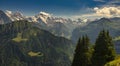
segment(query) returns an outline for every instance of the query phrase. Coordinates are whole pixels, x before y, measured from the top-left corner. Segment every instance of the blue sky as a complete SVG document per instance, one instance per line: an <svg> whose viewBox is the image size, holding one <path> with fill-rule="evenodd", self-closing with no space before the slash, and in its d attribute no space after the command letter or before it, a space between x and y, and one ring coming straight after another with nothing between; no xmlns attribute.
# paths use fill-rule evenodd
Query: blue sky
<svg viewBox="0 0 120 66"><path fill-rule="evenodd" d="M0 0L0 9L6 11L4 10L19 11L26 15L34 15L40 12L41 11L47 12L53 14L57 16L67 16L78 15L76 16L83 14L81 15L86 14L90 14L94 12L94 9L95 7L103 9L101 8L106 7L116 7L120 6L120 0Z"/></svg>

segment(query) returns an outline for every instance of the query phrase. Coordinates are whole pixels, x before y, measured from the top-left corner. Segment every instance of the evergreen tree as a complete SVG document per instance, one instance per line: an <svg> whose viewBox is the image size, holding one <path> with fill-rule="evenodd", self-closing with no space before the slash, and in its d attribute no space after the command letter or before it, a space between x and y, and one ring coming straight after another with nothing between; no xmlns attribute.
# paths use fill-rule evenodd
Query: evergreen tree
<svg viewBox="0 0 120 66"><path fill-rule="evenodd" d="M81 37L83 38L79 38L79 40L77 44L74 57L73 61L72 66L89 66L90 62L90 58L89 49L88 45L90 44L89 38L86 36Z"/></svg>
<svg viewBox="0 0 120 66"><path fill-rule="evenodd" d="M102 30L99 34L99 35L96 41L93 54L92 59L92 66L103 66L108 62L114 60L115 56L115 53L114 44L113 44L111 36L109 35L109 31Z"/></svg>

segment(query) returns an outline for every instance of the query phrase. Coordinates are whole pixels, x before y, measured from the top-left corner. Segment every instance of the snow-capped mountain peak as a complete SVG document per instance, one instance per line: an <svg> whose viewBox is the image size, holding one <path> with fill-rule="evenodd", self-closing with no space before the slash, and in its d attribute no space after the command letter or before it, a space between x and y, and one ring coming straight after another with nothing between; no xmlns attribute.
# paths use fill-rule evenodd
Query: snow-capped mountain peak
<svg viewBox="0 0 120 66"><path fill-rule="evenodd" d="M12 11L6 10L6 14L12 21L21 20L25 19L25 18L21 12L17 12L19 11L13 13Z"/></svg>
<svg viewBox="0 0 120 66"><path fill-rule="evenodd" d="M26 17L26 21L27 20L30 22L38 22L36 17L34 16L30 16L32 17Z"/></svg>
<svg viewBox="0 0 120 66"><path fill-rule="evenodd" d="M12 12L13 11L6 10L6 15L10 18L11 18ZM13 21L12 18L11 20Z"/></svg>
<svg viewBox="0 0 120 66"><path fill-rule="evenodd" d="M88 22L88 19L83 18L79 18L79 19L73 21L72 19L66 18L55 16L53 16L53 15L42 11L37 14L38 15L32 16L25 16L20 12L16 11L18 12L14 12L7 10L6 11L6 15L13 21L20 20L24 20L24 19L29 21L30 22L37 22L44 25L46 24L47 25L51 25L57 22L59 22L67 25L71 24L72 25L78 26L82 24L86 24L84 23Z"/></svg>
<svg viewBox="0 0 120 66"><path fill-rule="evenodd" d="M0 24L10 23L11 21L11 20L4 12L0 10ZM10 12L9 11L9 13L10 13Z"/></svg>
<svg viewBox="0 0 120 66"><path fill-rule="evenodd" d="M47 19L52 16L48 13L44 12L40 12L39 14L35 16L37 19L41 19L41 21L43 21L46 25L47 23Z"/></svg>
<svg viewBox="0 0 120 66"><path fill-rule="evenodd" d="M12 11L6 10L6 14L12 14Z"/></svg>
<svg viewBox="0 0 120 66"><path fill-rule="evenodd" d="M17 11L17 13L16 11L13 15L17 17L23 17L23 14L22 13Z"/></svg>
<svg viewBox="0 0 120 66"><path fill-rule="evenodd" d="M51 14L47 13L42 11L42 12L39 13L40 15L48 17L51 17Z"/></svg>
<svg viewBox="0 0 120 66"><path fill-rule="evenodd" d="M17 20L23 20L24 18L23 14L17 11L18 12L16 12L12 15L16 17L14 18Z"/></svg>

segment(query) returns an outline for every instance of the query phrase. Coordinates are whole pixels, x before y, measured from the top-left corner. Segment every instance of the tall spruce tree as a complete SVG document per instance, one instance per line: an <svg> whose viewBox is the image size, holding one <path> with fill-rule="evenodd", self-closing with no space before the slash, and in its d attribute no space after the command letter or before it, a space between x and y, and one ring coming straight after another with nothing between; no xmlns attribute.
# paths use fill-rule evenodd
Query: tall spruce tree
<svg viewBox="0 0 120 66"><path fill-rule="evenodd" d="M89 50L89 46L90 42L88 37L87 36L83 36L81 39L80 37L76 47L73 61L72 66L89 66L90 62L90 57Z"/></svg>
<svg viewBox="0 0 120 66"><path fill-rule="evenodd" d="M112 41L112 37L109 35L109 31L102 30L99 34L99 35L96 41L93 54L92 59L92 66L103 66L108 62L114 60L115 56L115 52L114 45Z"/></svg>

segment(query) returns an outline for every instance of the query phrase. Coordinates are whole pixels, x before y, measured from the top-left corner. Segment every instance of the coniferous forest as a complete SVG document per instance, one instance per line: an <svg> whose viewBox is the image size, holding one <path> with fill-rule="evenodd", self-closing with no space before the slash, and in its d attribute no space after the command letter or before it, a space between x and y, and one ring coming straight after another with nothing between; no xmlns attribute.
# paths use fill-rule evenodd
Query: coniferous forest
<svg viewBox="0 0 120 66"><path fill-rule="evenodd" d="M83 36L80 38L79 38L75 51L74 58L72 64L72 66L105 66L106 63L106 65L107 66L117 66L113 64L114 65L107 64L109 62L115 60L116 54L114 44L112 38L109 33L109 31L103 30L99 32L99 34L94 45L92 46L89 45L91 44L88 36L87 35Z"/></svg>

